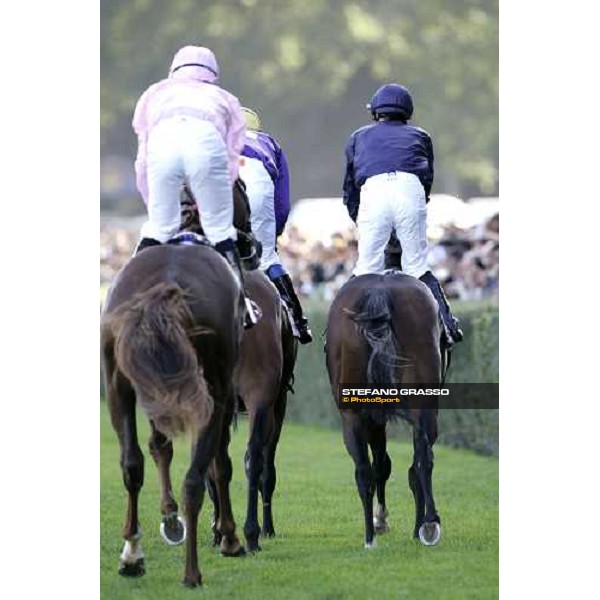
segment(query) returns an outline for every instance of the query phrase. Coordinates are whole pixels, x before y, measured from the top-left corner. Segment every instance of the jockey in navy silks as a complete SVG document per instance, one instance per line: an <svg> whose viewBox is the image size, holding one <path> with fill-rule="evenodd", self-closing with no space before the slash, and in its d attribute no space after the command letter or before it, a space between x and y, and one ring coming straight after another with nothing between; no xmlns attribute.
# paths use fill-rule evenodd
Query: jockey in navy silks
<svg viewBox="0 0 600 600"><path fill-rule="evenodd" d="M384 251L394 230L402 248L402 271L419 279L427 285L438 303L444 328L445 346L450 348L463 339L463 334L453 316L441 286L427 265L426 210L434 177L432 140L426 131L408 123L413 113L412 97L406 88L397 84L389 84L379 87L368 106L375 122L352 133L346 147L347 167L343 186L344 202L352 219L357 225L359 233L358 258L354 271L355 276L370 273L382 273L384 269Z"/></svg>
<svg viewBox="0 0 600 600"><path fill-rule="evenodd" d="M279 144L273 137L262 131L259 117L253 110L243 107L242 112L246 121L246 134L240 167L240 175L245 183L251 210L251 224L253 232L262 245L262 255L260 268L265 272L291 310L298 335L300 343L306 344L312 341L312 335L290 277L285 270L276 249L276 239L283 231L290 211L289 178L286 156Z"/></svg>

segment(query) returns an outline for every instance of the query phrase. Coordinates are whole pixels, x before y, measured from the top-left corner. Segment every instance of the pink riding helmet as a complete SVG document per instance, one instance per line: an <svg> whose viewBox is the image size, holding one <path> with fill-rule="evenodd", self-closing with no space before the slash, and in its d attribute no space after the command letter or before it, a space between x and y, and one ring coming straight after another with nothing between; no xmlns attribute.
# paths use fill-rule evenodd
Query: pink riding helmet
<svg viewBox="0 0 600 600"><path fill-rule="evenodd" d="M196 46L185 46L176 53L173 59L169 72L169 77L173 77L177 78L181 76L211 83L217 82L219 74L219 67L214 53L208 48Z"/></svg>

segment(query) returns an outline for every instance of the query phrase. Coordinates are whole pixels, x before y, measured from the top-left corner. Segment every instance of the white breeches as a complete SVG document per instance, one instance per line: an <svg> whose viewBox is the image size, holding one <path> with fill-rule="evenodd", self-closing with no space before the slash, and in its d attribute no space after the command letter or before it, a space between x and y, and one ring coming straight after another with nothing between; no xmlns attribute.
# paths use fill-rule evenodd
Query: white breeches
<svg viewBox="0 0 600 600"><path fill-rule="evenodd" d="M424 189L418 178L412 174L401 172L393 172L370 177L361 188L361 198L357 222L359 235L358 248L358 258L354 271L356 276L371 273L381 273L384 269L384 250L394 229L402 247L402 270L407 274L418 278L429 270L427 262L426 218L427 214Z"/></svg>
<svg viewBox="0 0 600 600"><path fill-rule="evenodd" d="M198 205L204 232L209 241L214 244L237 236L233 224L233 195L229 172L226 146L220 134L212 123L187 116L177 116L160 121L150 132L147 144L147 165L149 196L148 201L148 221L142 226L141 237L149 237L164 243L179 231L181 220L180 196L184 183L189 186Z"/></svg>
<svg viewBox="0 0 600 600"><path fill-rule="evenodd" d="M240 168L240 175L246 185L251 211L251 225L253 233L262 244L262 255L260 268L265 271L275 264L281 264L281 260L276 251L276 225L274 199L274 184L268 172L260 160L252 158L244 157L242 166Z"/></svg>

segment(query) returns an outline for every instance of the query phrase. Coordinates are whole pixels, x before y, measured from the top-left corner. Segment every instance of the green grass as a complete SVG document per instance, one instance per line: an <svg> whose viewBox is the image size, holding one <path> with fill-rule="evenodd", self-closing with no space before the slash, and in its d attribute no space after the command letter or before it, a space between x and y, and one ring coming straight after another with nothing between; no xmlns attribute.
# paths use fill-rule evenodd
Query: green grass
<svg viewBox="0 0 600 600"><path fill-rule="evenodd" d="M146 557L146 575L139 579L126 579L117 574L118 557L122 547L121 531L125 514L126 496L118 463L119 447L108 420L106 404L101 402L101 593L104 600L201 598L320 599L411 598L445 600L498 598L498 460L440 446L435 447L434 491L443 526L443 539L436 548L425 548L411 538L415 510L405 474L412 458L412 446L394 441L388 445L394 469L387 488L391 532L377 538L378 548L368 551L363 548L362 510L354 482L353 464L342 443L340 431L286 423L277 455L278 485L274 499L274 522L279 537L262 541L262 553L238 559L222 558L210 545L209 527L210 503L207 495L199 526L200 565L205 585L201 590L188 590L181 585L184 560L184 547L167 547L159 537L159 491L155 467L145 445L149 434L145 417L138 420L146 463L145 483L140 499L140 518L144 534L143 547ZM240 537L244 521L246 488L242 462L247 434L247 420L241 419L230 448L235 473L231 487L233 507ZM186 440L177 440L172 470L175 488L178 492L188 463L189 450ZM299 401L292 395L290 403Z"/></svg>

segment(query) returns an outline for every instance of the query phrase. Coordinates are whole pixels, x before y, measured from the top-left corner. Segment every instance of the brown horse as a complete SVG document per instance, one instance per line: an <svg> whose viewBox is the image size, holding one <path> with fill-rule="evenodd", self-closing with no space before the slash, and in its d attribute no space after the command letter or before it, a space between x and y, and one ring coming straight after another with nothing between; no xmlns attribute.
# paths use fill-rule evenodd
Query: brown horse
<svg viewBox="0 0 600 600"><path fill-rule="evenodd" d="M276 483L275 455L284 420L287 400L287 393L291 388L297 349L297 341L293 335L287 314L283 309L278 291L262 271L254 271L246 274L247 290L262 308L263 316L260 322L253 328L244 332L239 360L236 366L234 380L239 402L248 412L249 422L249 439L244 461L248 487L247 514L244 530L247 549L251 552L260 551L259 538L261 530L258 520L258 495L260 491L263 504L263 517L262 536L275 537L272 512L272 499ZM215 509L215 519L219 516L220 508L218 499L209 485ZM213 528L215 545L220 542L220 534Z"/></svg>
<svg viewBox="0 0 600 600"><path fill-rule="evenodd" d="M248 486L247 515L244 530L248 551L255 552L260 550L259 537L261 530L258 520L258 495L260 491L263 503L263 536L270 537L275 535L272 512L272 498L276 483L275 455L285 415L286 405L297 354L297 341L292 332L287 311L283 310L281 299L275 287L261 270L246 271L244 278L247 293L262 309L262 318L256 326L244 332L239 360L236 366L234 379L236 394L249 415L249 440L244 462ZM245 233L250 234L250 212L243 182L238 180L234 189L234 223L237 229ZM201 221L190 194L186 189L182 197L182 229L202 233ZM222 541L219 526L220 506L211 468L208 479L208 488L214 507L213 533L216 546ZM170 543L176 543L177 535L171 535ZM172 515L171 522L176 524Z"/></svg>
<svg viewBox="0 0 600 600"><path fill-rule="evenodd" d="M120 563L120 574L138 576L144 573L140 526L138 520L138 497L143 483L144 461L137 438L135 405L138 401L152 423L151 452L158 466L162 489L163 535L180 541L184 536L177 514L178 507L171 491L169 467L172 456L171 440L177 433L188 431L192 438L192 457L183 488L187 533L184 583L191 588L201 584L197 555L197 521L203 500L207 470L214 458L213 473L221 509L217 526L222 537L221 552L229 556L241 555L245 550L236 536L229 495L231 468L228 455L229 427L234 411L233 370L238 357L242 332L243 302L239 282L225 260L209 246L161 246L148 248L133 258L117 277L109 293L102 318L101 341L107 399L113 426L119 437L124 484L130 496L123 536L126 540Z"/></svg>
<svg viewBox="0 0 600 600"><path fill-rule="evenodd" d="M437 304L425 284L414 278L398 272L381 275L371 274L351 278L339 292L330 309L326 337L326 362L334 397L338 398L339 386L351 383L369 387L387 387L396 384L427 384L432 387L439 386L442 378L442 357L440 349L440 329ZM441 535L440 519L435 507L432 489L433 456L432 447L437 437L437 403L427 407L387 408L340 408L345 446L356 464L355 477L364 512L365 526L365 548L374 547L374 534L388 531L385 486L391 472L391 461L386 449L386 424L390 419L401 417L413 425L414 461L408 472L409 484L414 496L416 512L414 536L427 546L437 544ZM376 490L378 503L374 519L373 512L373 498ZM369 457L369 446L372 454L372 464Z"/></svg>

